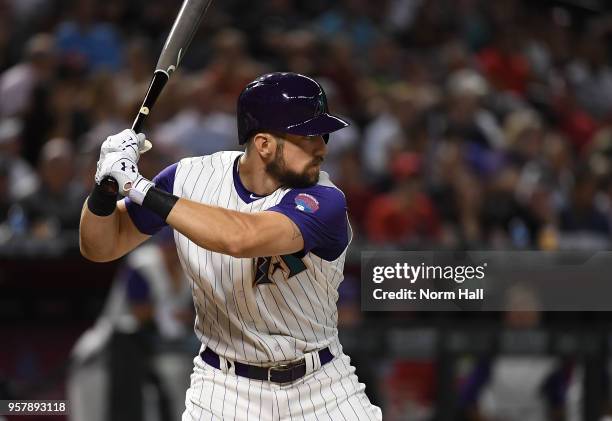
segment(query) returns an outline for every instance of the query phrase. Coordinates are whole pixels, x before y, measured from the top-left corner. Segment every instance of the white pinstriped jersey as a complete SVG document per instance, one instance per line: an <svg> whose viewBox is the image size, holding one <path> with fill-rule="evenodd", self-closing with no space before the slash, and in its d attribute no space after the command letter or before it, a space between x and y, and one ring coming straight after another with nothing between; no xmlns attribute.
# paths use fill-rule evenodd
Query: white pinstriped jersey
<svg viewBox="0 0 612 421"><path fill-rule="evenodd" d="M329 346L334 355L341 355L341 346L337 337L337 289L343 278L343 267L350 234L346 233L346 243L341 245L339 257L326 252L317 253L312 249L302 256L278 256L267 258L237 258L203 249L180 233L174 232L177 250L184 269L191 282L196 312L195 332L202 343L227 359L263 365L293 360L308 352ZM167 190L180 197L206 204L243 212L255 212L267 210L279 204L288 194L292 194L298 209L307 212L314 212L326 205L303 188L300 193L282 187L268 196L258 197L249 192L247 200L237 173L237 159L242 152L227 151L201 157L183 159L175 166L172 186L166 186ZM331 182L326 173L321 172L317 189L331 189L344 200L342 194ZM131 217L142 232L147 232L139 223L141 208L128 203ZM350 231L344 208L345 231ZM302 230L306 242L309 236Z"/></svg>

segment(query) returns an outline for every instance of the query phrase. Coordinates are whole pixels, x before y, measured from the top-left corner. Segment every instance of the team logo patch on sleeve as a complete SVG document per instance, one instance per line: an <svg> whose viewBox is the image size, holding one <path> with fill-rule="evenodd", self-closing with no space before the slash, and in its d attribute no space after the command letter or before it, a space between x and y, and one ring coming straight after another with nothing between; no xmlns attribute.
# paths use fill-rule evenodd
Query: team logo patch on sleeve
<svg viewBox="0 0 612 421"><path fill-rule="evenodd" d="M319 203L316 198L308 194L304 193L299 193L295 198L295 203L298 210L309 213L315 213L319 208Z"/></svg>

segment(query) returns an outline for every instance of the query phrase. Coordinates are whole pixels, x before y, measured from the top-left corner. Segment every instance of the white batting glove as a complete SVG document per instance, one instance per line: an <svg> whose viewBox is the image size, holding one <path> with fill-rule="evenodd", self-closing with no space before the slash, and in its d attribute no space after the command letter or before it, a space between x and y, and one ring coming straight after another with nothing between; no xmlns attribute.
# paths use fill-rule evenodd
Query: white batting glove
<svg viewBox="0 0 612 421"><path fill-rule="evenodd" d="M118 152L123 152L127 158L137 163L139 160L140 154L149 150L152 146L143 133L136 134L132 129L126 129L119 133L108 137L102 144L98 163L103 161L109 153Z"/></svg>
<svg viewBox="0 0 612 421"><path fill-rule="evenodd" d="M95 179L96 183L100 184L105 177L109 176L116 180L119 188L119 193L123 196L129 196L135 202L140 205L144 199L146 192L155 184L140 175L136 163L126 157L124 152L112 152L107 154L104 160L98 163Z"/></svg>

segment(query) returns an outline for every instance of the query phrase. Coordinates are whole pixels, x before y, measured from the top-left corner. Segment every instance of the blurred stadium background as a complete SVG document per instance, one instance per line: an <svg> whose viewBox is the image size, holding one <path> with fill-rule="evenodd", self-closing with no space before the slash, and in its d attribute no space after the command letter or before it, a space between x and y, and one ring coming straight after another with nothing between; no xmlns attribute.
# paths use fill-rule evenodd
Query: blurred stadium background
<svg viewBox="0 0 612 421"><path fill-rule="evenodd" d="M491 250L610 250L612 210L612 6L608 0L264 0L257 2L221 0L214 3L180 68L168 85L144 130L156 147L142 158L141 171L149 177L181 157L237 148L234 101L244 85L262 72L288 70L312 75L325 84L332 110L352 121L352 127L331 136L325 168L347 196L355 236L339 302L340 335L371 400L382 407L386 420L599 420L611 414L609 381L610 315L603 313L543 313L534 301L532 312L512 312L512 302L533 299L520 291L503 313L363 313L359 306L359 258L361 250ZM155 60L180 4L179 0L0 0L0 399L71 399L74 420L177 420L197 343L190 329L192 313L173 254L164 236L130 257L110 264L92 264L79 256L77 234L80 207L92 185L99 145L105 137L130 125L149 82ZM159 266L160 277L146 271Z"/></svg>

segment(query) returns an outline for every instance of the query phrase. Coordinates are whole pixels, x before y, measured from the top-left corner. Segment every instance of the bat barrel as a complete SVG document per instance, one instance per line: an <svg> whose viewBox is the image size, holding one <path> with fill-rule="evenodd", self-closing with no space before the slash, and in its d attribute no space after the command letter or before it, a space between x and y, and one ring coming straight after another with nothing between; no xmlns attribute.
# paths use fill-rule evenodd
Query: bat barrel
<svg viewBox="0 0 612 421"><path fill-rule="evenodd" d="M158 60L156 68L170 74L177 69L181 60L184 55L200 24L201 20L212 2L212 0L184 0L180 10L175 20Z"/></svg>

